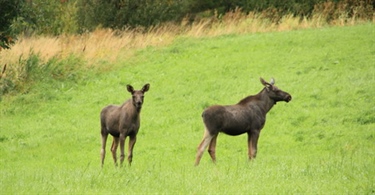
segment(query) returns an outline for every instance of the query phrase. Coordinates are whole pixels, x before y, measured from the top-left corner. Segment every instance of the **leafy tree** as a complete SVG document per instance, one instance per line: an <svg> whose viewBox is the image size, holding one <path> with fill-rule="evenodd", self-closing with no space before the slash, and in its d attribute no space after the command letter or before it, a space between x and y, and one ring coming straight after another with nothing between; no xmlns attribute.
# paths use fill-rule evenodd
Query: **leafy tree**
<svg viewBox="0 0 375 195"><path fill-rule="evenodd" d="M60 1L42 0L31 0L29 1L25 1L22 3L21 12L19 19L19 23L20 22L26 23L21 30L28 30L40 34L51 34L56 35L62 32L59 30L62 28L61 24L61 20L59 20L59 14L60 16L62 11L60 8ZM14 29L17 30L19 29Z"/></svg>
<svg viewBox="0 0 375 195"><path fill-rule="evenodd" d="M19 1L17 0L0 0L0 49L2 48L9 49L11 44L12 44L15 37L14 36L11 32L10 28L13 20L19 13Z"/></svg>
<svg viewBox="0 0 375 195"><path fill-rule="evenodd" d="M77 33L76 12L76 8L75 1L61 0L19 0L19 13L13 22L11 30L16 34L22 33L31 34L41 34L58 35L64 33Z"/></svg>
<svg viewBox="0 0 375 195"><path fill-rule="evenodd" d="M92 30L99 26L104 27L120 29L127 27L136 27L140 26L147 27L153 26L168 21L179 21L187 12L188 2L183 0L79 0L78 6L77 19L81 31Z"/></svg>

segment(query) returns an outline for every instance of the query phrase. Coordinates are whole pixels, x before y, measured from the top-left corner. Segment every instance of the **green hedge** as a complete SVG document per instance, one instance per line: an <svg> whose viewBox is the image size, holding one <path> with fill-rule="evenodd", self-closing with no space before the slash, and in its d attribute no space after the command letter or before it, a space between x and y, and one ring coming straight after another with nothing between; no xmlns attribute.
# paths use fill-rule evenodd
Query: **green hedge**
<svg viewBox="0 0 375 195"><path fill-rule="evenodd" d="M292 14L298 17L310 17L314 13L322 13L329 20L339 16L338 12L343 13L347 16L369 20L373 20L373 15L375 3L371 0L261 0L158 0L61 0L57 1L43 0L0 0L1 11L0 14L0 35L19 34L19 33L32 34L32 33L41 34L57 35L69 33L79 33L93 30L99 27L118 29L141 27L149 27L161 24L165 22L179 22L183 17L190 16L193 21L195 15L204 12L211 11L213 17L215 11L219 16L234 10L239 9L246 13L251 12L257 12L264 13L263 16L277 22L277 18L285 14Z"/></svg>

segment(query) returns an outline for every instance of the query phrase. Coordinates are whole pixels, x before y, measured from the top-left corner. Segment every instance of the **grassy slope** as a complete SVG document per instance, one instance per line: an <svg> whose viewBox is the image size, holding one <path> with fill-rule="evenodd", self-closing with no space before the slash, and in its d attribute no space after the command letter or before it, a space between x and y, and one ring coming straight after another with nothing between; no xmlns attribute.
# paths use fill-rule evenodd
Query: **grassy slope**
<svg viewBox="0 0 375 195"><path fill-rule="evenodd" d="M91 193L119 193L123 192L148 193L271 193L375 193L374 179L375 171L375 109L374 105L375 87L375 50L374 25L368 25L246 35L239 36L231 35L214 38L193 39L180 37L172 46L161 48L148 48L139 52L134 59L117 63L123 64L118 70L99 75L89 75L86 81L78 83L57 83L41 84L28 94L6 99L1 102L0 145L0 192L9 193L58 192ZM279 88L291 93L293 97L291 103L278 103L268 115L268 121L260 136L258 158L253 162L247 163L246 136L233 137L222 135L218 138L217 155L218 165L211 164L208 154L203 155L200 167L193 167L196 148L204 133L200 115L205 107L212 104L233 104L249 94L254 94L261 90L260 76L268 79L274 77ZM110 103L119 104L130 96L124 88L129 82L137 89L147 82L151 83L151 90L146 94L142 117L142 124L135 150L133 166L122 169L114 169L109 151L104 169L100 169L99 157L100 141L98 116L101 108Z"/></svg>

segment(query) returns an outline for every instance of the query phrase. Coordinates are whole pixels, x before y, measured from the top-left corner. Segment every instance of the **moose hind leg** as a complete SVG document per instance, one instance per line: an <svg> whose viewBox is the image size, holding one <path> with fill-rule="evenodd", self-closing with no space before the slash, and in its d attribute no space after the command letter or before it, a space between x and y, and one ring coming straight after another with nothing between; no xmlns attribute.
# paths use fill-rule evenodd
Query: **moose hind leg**
<svg viewBox="0 0 375 195"><path fill-rule="evenodd" d="M200 160L201 159L204 152L208 145L211 141L214 136L210 135L209 131L206 128L204 135L204 136L201 142L198 147L197 152L195 164L196 167L199 164Z"/></svg>
<svg viewBox="0 0 375 195"><path fill-rule="evenodd" d="M108 134L102 133L102 139L101 154L101 166L103 167L104 164L105 154L106 141L108 136Z"/></svg>
<svg viewBox="0 0 375 195"><path fill-rule="evenodd" d="M209 145L208 152L210 155L213 162L216 163L216 143L218 135L217 135L213 136L213 137Z"/></svg>
<svg viewBox="0 0 375 195"><path fill-rule="evenodd" d="M115 166L119 165L117 163L117 150L119 142L119 138L117 137L113 137L113 140L111 150Z"/></svg>
<svg viewBox="0 0 375 195"><path fill-rule="evenodd" d="M129 142L128 155L128 160L129 166L131 165L132 161L133 153L133 149L136 142L136 136L134 135L135 136L130 136Z"/></svg>

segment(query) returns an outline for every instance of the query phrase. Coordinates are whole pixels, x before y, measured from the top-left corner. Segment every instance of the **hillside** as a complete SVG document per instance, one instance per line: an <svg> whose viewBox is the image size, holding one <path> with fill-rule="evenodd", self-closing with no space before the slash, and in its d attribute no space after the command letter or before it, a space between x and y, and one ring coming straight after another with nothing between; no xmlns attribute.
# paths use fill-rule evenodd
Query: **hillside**
<svg viewBox="0 0 375 195"><path fill-rule="evenodd" d="M266 194L306 193L323 194L375 194L375 143L375 87L375 50L374 23L362 25L248 34L234 34L212 37L180 37L165 45L159 46L148 46L137 50L130 56L120 54L114 60L103 61L102 66L94 70L78 69L70 77L37 79L31 87L19 94L4 96L0 104L0 169L1 173L0 192L7 194L42 193L75 193L79 194L108 193L168 194L172 193L187 194ZM235 137L219 134L217 146L217 165L211 163L208 153L204 154L200 166L193 167L196 149L203 135L202 111L205 107L215 104L234 104L246 96L258 93L262 88L258 78L275 78L277 86L294 97L290 103L279 102L269 113L258 144L259 149L257 159L251 162L247 161L246 135ZM125 89L126 84L132 84L137 90L146 83L150 83L150 91L146 93L142 114L141 128L135 148L132 167L115 168L108 150L103 170L100 167L100 139L99 114L101 109L108 104L120 104L131 96ZM71 57L71 65L86 63Z"/></svg>

